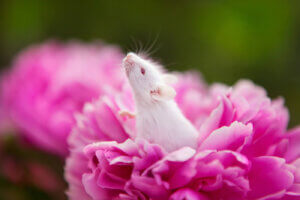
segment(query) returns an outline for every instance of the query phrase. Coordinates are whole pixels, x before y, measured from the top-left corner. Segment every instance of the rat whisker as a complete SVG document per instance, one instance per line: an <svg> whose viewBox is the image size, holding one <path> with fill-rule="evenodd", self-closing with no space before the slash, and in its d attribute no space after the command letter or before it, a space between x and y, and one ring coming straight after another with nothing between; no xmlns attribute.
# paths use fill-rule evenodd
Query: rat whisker
<svg viewBox="0 0 300 200"><path fill-rule="evenodd" d="M143 44L139 39L138 43L139 45L138 54L142 52L143 52Z"/></svg>
<svg viewBox="0 0 300 200"><path fill-rule="evenodd" d="M127 44L124 48L126 52L130 52L132 48L129 46L128 48Z"/></svg>
<svg viewBox="0 0 300 200"><path fill-rule="evenodd" d="M145 52L148 52L149 48L152 44L152 38L151 40L152 37L150 32L149 38L148 36L147 42L145 46Z"/></svg>
<svg viewBox="0 0 300 200"><path fill-rule="evenodd" d="M132 48L132 43L128 43L130 44L125 44L124 49L126 52L130 52Z"/></svg>
<svg viewBox="0 0 300 200"><path fill-rule="evenodd" d="M137 52L139 47L138 48L138 43L136 39L132 36L131 35L131 39L134 45L132 49L133 52Z"/></svg>
<svg viewBox="0 0 300 200"><path fill-rule="evenodd" d="M147 53L150 55L152 55L158 51L161 47L161 45L158 45L158 46Z"/></svg>
<svg viewBox="0 0 300 200"><path fill-rule="evenodd" d="M145 53L148 53L146 54L151 55L153 52L152 48L156 45L159 37L159 35L158 33L151 44L150 42L150 44L145 51ZM157 48L154 50L157 51Z"/></svg>
<svg viewBox="0 0 300 200"><path fill-rule="evenodd" d="M134 48L132 42L127 49L126 48L127 52L131 52Z"/></svg>
<svg viewBox="0 0 300 200"><path fill-rule="evenodd" d="M145 53L147 53L147 49L149 48L147 48L150 44L150 40L147 40L146 44L145 45L145 49L142 51Z"/></svg>

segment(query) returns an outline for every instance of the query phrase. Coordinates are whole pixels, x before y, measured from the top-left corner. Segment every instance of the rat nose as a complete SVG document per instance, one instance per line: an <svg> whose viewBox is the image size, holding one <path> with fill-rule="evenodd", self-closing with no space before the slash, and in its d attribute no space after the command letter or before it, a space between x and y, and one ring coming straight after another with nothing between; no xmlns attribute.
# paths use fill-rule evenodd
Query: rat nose
<svg viewBox="0 0 300 200"><path fill-rule="evenodd" d="M133 56L130 52L123 60L123 65L125 69L127 76L133 67L134 65L134 63Z"/></svg>
<svg viewBox="0 0 300 200"><path fill-rule="evenodd" d="M125 67L133 66L134 62L133 59L133 55L131 53L127 54L127 55L123 60L123 61L125 65Z"/></svg>
<svg viewBox="0 0 300 200"><path fill-rule="evenodd" d="M134 55L132 53L128 53L126 57L129 58L130 58Z"/></svg>

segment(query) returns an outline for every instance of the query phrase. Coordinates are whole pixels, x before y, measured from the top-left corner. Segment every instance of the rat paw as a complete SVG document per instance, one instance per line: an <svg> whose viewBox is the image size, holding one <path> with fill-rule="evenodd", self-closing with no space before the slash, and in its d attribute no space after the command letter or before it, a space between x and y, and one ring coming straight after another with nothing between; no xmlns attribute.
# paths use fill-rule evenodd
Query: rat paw
<svg viewBox="0 0 300 200"><path fill-rule="evenodd" d="M119 115L124 117L135 118L136 115L135 114L128 111L122 110L120 112L119 110Z"/></svg>

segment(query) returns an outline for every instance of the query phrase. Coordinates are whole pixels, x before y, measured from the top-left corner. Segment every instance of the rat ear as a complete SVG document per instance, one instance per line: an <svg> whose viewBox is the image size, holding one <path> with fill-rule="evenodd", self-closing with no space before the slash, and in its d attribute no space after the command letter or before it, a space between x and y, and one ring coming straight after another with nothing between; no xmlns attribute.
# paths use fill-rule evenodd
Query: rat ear
<svg viewBox="0 0 300 200"><path fill-rule="evenodd" d="M151 95L153 99L158 100L170 100L174 99L175 95L176 97L176 92L172 87L165 84L160 84L155 90L151 91Z"/></svg>
<svg viewBox="0 0 300 200"><path fill-rule="evenodd" d="M169 74L164 74L163 77L163 81L167 84L173 84L177 82L177 77L175 75Z"/></svg>

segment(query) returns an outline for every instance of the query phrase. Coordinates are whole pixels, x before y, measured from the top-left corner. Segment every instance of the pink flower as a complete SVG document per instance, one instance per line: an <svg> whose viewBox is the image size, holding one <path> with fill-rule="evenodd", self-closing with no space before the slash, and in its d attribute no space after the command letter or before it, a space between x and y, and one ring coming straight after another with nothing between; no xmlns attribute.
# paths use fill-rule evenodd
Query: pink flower
<svg viewBox="0 0 300 200"><path fill-rule="evenodd" d="M186 74L179 74L179 82L174 86L177 91L176 101L183 112L199 131L198 149L184 147L169 153L164 150L164 145L152 144L145 140L135 139L134 119L128 119L117 114L121 110L133 110L132 96L125 84L123 92L104 97L97 101L86 105L83 113L77 116L77 124L69 138L69 142L71 153L66 162L65 175L69 188L67 193L70 199L91 199L95 200L118 199L150 199L155 200L166 199L177 200L190 199L197 200L220 199L230 200L249 199L300 199L300 128L287 131L288 111L283 105L283 99L270 100L267 96L265 90L249 81L240 81L231 88L220 84L216 84L209 87L204 85L196 75Z"/></svg>
<svg viewBox="0 0 300 200"><path fill-rule="evenodd" d="M169 153L164 150L164 145L151 144L146 140L135 139L134 119L129 119L118 114L119 110L133 110L134 106L131 92L125 84L122 92L104 97L97 101L90 104L86 104L83 113L77 116L77 124L69 138L69 142L71 153L67 160L65 171L65 177L69 184L68 195L70 199L91 199L95 200L118 199L150 199L154 200L167 199L177 200L190 199L197 200L220 199L230 200L247 199L300 199L300 128L295 128L290 131L286 130L289 116L282 99L270 100L264 89L255 85L249 81L240 81L231 88L217 83L208 88L196 75L187 74L178 74L180 80L174 87L177 91L176 101L185 115L199 129L199 140L197 149L185 147Z"/></svg>
<svg viewBox="0 0 300 200"><path fill-rule="evenodd" d="M20 54L13 63L11 70L3 74L1 89L1 98L2 106L5 110L8 116L2 116L0 112L0 117L4 119L8 117L19 130L22 135L31 143L44 150L65 156L68 152L66 139L75 121L73 116L75 112L80 112L84 103L104 94L107 91L119 90L123 80L123 75L119 68L122 57L122 53L116 48L112 46L106 46L100 43L92 44L85 44L77 42L70 42L66 44L51 41L41 45L36 45L27 49Z"/></svg>

